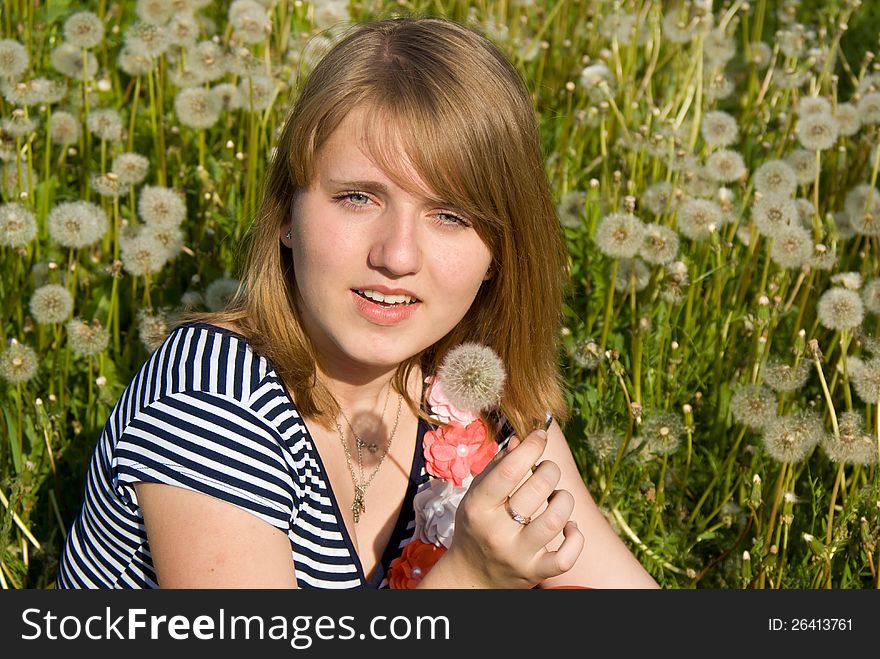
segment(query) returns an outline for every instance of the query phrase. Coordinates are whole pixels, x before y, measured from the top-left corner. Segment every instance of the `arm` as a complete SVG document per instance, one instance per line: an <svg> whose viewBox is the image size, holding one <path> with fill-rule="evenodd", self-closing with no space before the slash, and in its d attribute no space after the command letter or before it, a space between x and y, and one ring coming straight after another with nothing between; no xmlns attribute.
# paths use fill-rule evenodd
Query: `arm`
<svg viewBox="0 0 880 659"><path fill-rule="evenodd" d="M541 587L568 585L615 588L658 588L657 584L631 553L607 522L590 495L577 468L566 439L555 420L548 431L548 443L541 459L555 462L562 472L557 489L564 489L571 493L575 502L572 518L585 537L585 545L573 568L567 572L542 582ZM561 536L547 547L552 550L561 543Z"/></svg>
<svg viewBox="0 0 880 659"><path fill-rule="evenodd" d="M296 588L297 584L289 540L285 533L240 508L205 494L159 483L138 482L134 486L143 514L154 565L161 588Z"/></svg>

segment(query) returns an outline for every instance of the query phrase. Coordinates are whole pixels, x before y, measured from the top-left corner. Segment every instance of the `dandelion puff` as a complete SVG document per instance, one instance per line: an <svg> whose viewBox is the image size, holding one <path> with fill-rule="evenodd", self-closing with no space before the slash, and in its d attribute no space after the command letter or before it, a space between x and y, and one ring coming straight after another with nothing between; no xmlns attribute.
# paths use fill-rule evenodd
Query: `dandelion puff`
<svg viewBox="0 0 880 659"><path fill-rule="evenodd" d="M635 278L635 289L638 293L646 288L650 280L650 271L641 259L635 258L631 259L622 259L619 264L615 278L615 290L620 291L629 291L632 285L631 278Z"/></svg>
<svg viewBox="0 0 880 659"><path fill-rule="evenodd" d="M673 197L673 188L670 182L662 181L652 185L646 189L642 197L642 203L644 207L654 215L661 215L671 209Z"/></svg>
<svg viewBox="0 0 880 659"><path fill-rule="evenodd" d="M603 358L602 350L594 338L586 338L576 341L569 350L570 355L575 364L584 369L589 370L595 369L601 362Z"/></svg>
<svg viewBox="0 0 880 659"><path fill-rule="evenodd" d="M0 377L13 384L22 384L30 380L36 375L38 367L38 360L35 351L29 347L20 343L13 339L4 352L0 356Z"/></svg>
<svg viewBox="0 0 880 659"><path fill-rule="evenodd" d="M3 119L2 123L2 127L5 132L14 137L25 137L35 132L38 125L36 121L27 116L23 109L17 108L11 112L11 117Z"/></svg>
<svg viewBox="0 0 880 659"><path fill-rule="evenodd" d="M50 324L64 322L73 310L73 299L67 289L57 284L48 284L35 290L30 299L29 307L35 321L39 324Z"/></svg>
<svg viewBox="0 0 880 659"><path fill-rule="evenodd" d="M350 20L349 5L348 0L324 0L320 2L312 3L313 9L313 23L316 28L326 28L337 24L341 22Z"/></svg>
<svg viewBox="0 0 880 659"><path fill-rule="evenodd" d="M19 167L13 162L3 164L2 172L0 172L0 180L4 181L3 190L7 198L23 198L22 194L30 194L36 191L39 183L36 168L28 169L27 160L23 158Z"/></svg>
<svg viewBox="0 0 880 659"><path fill-rule="evenodd" d="M769 64L772 57L772 48L766 43L761 41L750 43L751 57L750 63L759 69L765 69Z"/></svg>
<svg viewBox="0 0 880 659"><path fill-rule="evenodd" d="M880 356L880 340L878 337L867 335L861 336L861 342L864 350L868 353L872 355Z"/></svg>
<svg viewBox="0 0 880 659"><path fill-rule="evenodd" d="M204 306L204 297L199 291L186 291L181 297L180 306L185 310L190 311L198 309Z"/></svg>
<svg viewBox="0 0 880 659"><path fill-rule="evenodd" d="M706 168L697 166L686 170L684 178L684 190L689 196L707 199L714 198L718 191L718 183L709 174Z"/></svg>
<svg viewBox="0 0 880 659"><path fill-rule="evenodd" d="M730 411L735 421L755 430L763 429L771 420L776 419L776 412L777 402L775 397L768 387L756 384L744 384L736 387L730 401Z"/></svg>
<svg viewBox="0 0 880 659"><path fill-rule="evenodd" d="M672 305L676 305L681 304L684 299L684 290L689 284L689 277L686 264L681 261L675 261L667 267L666 275L660 295L663 300Z"/></svg>
<svg viewBox="0 0 880 659"><path fill-rule="evenodd" d="M174 85L180 89L193 87L197 87L205 82L200 71L192 67L188 67L181 70L177 69L169 73L169 77Z"/></svg>
<svg viewBox="0 0 880 659"><path fill-rule="evenodd" d="M30 106L38 103L37 90L34 81L22 82L12 81L0 78L0 90L2 90L3 97L11 104L17 106Z"/></svg>
<svg viewBox="0 0 880 659"><path fill-rule="evenodd" d="M816 413L809 411L802 411L789 415L775 418L769 421L766 427L762 438L765 449L774 460L787 463L796 463L805 459L819 442L824 433L821 419Z"/></svg>
<svg viewBox="0 0 880 659"><path fill-rule="evenodd" d="M579 76L579 80L580 86L587 90L592 95L595 90L599 88L603 83L610 86L614 81L613 75L606 65L600 62L590 64L582 69Z"/></svg>
<svg viewBox="0 0 880 659"><path fill-rule="evenodd" d="M136 44L125 44L119 51L117 58L117 63L120 69L130 76L134 77L146 75L151 72L155 62L151 56Z"/></svg>
<svg viewBox="0 0 880 659"><path fill-rule="evenodd" d="M837 123L839 134L847 137L852 136L858 133L861 127L861 115L857 107L849 102L838 106L834 114L835 119Z"/></svg>
<svg viewBox="0 0 880 659"><path fill-rule="evenodd" d="M599 223L596 229L594 239L599 250L607 256L614 258L632 258L640 249L644 234L644 224L632 214L614 213L603 218Z"/></svg>
<svg viewBox="0 0 880 659"><path fill-rule="evenodd" d="M134 276L142 276L158 272L167 262L167 252L164 245L146 232L142 232L133 237L120 241L120 255L125 271Z"/></svg>
<svg viewBox="0 0 880 659"><path fill-rule="evenodd" d="M57 111L50 116L49 137L53 143L61 145L71 145L75 144L79 141L81 133L80 125L76 118L70 113L63 111Z"/></svg>
<svg viewBox="0 0 880 659"><path fill-rule="evenodd" d="M87 127L95 136L102 140L112 142L121 141L124 131L122 120L118 112L108 108L104 109L94 110L90 112L87 120Z"/></svg>
<svg viewBox="0 0 880 659"><path fill-rule="evenodd" d="M586 442L589 449L596 459L603 462L611 460L615 458L623 442L623 436L612 429L605 429L598 433L588 433L586 436Z"/></svg>
<svg viewBox="0 0 880 659"><path fill-rule="evenodd" d="M220 46L209 40L205 40L198 43L188 52L187 59L189 65L196 70L200 72L203 79L210 82L217 80L225 75L227 71L227 57L223 50Z"/></svg>
<svg viewBox="0 0 880 659"><path fill-rule="evenodd" d="M151 354L162 345L169 334L171 329L171 325L167 310L163 310L154 311L150 309L141 309L137 315L137 323L139 330L139 337L142 343Z"/></svg>
<svg viewBox="0 0 880 659"><path fill-rule="evenodd" d="M183 240L184 236L181 228L177 226L146 225L142 230L144 234L152 238L164 247L166 261L174 258L181 253L183 246Z"/></svg>
<svg viewBox="0 0 880 659"><path fill-rule="evenodd" d="M880 190L873 188L868 184L859 184L848 192L845 198L844 207L853 231L858 234L871 236L880 235Z"/></svg>
<svg viewBox="0 0 880 659"><path fill-rule="evenodd" d="M720 28L716 28L706 35L704 42L704 53L707 60L711 63L720 66L724 65L732 59L736 54L736 43L733 38L727 35L724 30Z"/></svg>
<svg viewBox="0 0 880 659"><path fill-rule="evenodd" d="M817 314L820 322L824 327L835 330L850 329L860 325L864 317L864 306L858 293L844 288L835 287L826 291L820 298L817 305Z"/></svg>
<svg viewBox="0 0 880 659"><path fill-rule="evenodd" d="M63 247L74 248L82 248L93 244L101 239L107 231L108 221L105 212L97 205L87 201L61 202L50 212L47 221L48 232L51 238Z"/></svg>
<svg viewBox="0 0 880 659"><path fill-rule="evenodd" d="M150 58L157 58L169 49L170 41L167 30L162 27L139 21L130 26L124 33L124 43L135 52Z"/></svg>
<svg viewBox="0 0 880 659"><path fill-rule="evenodd" d="M27 50L24 45L17 41L12 39L0 39L0 77L14 80L20 78L22 74L26 71L29 65L29 58Z"/></svg>
<svg viewBox="0 0 880 659"><path fill-rule="evenodd" d="M766 385L778 392L789 392L796 391L804 387L810 374L810 363L801 360L796 367L776 359L769 359L763 370L763 380Z"/></svg>
<svg viewBox="0 0 880 659"><path fill-rule="evenodd" d="M34 215L23 205L14 202L0 205L0 245L14 248L23 247L36 237L37 227Z"/></svg>
<svg viewBox="0 0 880 659"><path fill-rule="evenodd" d="M65 40L75 47L88 49L98 46L104 38L104 25L100 18L92 12L82 11L72 15L65 21L63 29Z"/></svg>
<svg viewBox="0 0 880 659"><path fill-rule="evenodd" d="M222 110L231 111L239 109L243 106L244 100L237 85L230 83L223 83L213 86L210 91L214 95Z"/></svg>
<svg viewBox="0 0 880 659"><path fill-rule="evenodd" d="M727 112L719 111L708 112L704 117L701 127L701 133L706 143L713 147L725 147L730 145L737 141L738 137L738 126L734 117Z"/></svg>
<svg viewBox="0 0 880 659"><path fill-rule="evenodd" d="M813 244L810 232L799 225L789 225L781 228L773 236L773 241L770 255L772 260L782 268L791 269L798 269L810 260L813 254Z"/></svg>
<svg viewBox="0 0 880 659"><path fill-rule="evenodd" d="M105 350L109 343L110 335L108 331L102 327L98 321L94 320L89 324L75 318L66 324L66 328L69 346L75 354L86 357L96 356Z"/></svg>
<svg viewBox="0 0 880 659"><path fill-rule="evenodd" d="M242 80L239 84L239 91L242 102L242 108L254 111L262 111L268 108L274 99L276 91L274 80L268 76L260 75L253 75Z"/></svg>
<svg viewBox="0 0 880 659"><path fill-rule="evenodd" d="M175 4L174 0L137 0L135 10L138 17L143 21L148 24L156 26L163 26L171 19L176 10Z"/></svg>
<svg viewBox="0 0 880 659"><path fill-rule="evenodd" d="M128 185L135 185L140 183L145 179L149 169L149 160L145 157L139 154L131 152L125 152L117 155L114 159L111 168L111 172L117 176L121 184Z"/></svg>
<svg viewBox="0 0 880 659"><path fill-rule="evenodd" d="M807 185L813 182L815 174L815 154L803 149L796 149L789 154L785 161L791 166L799 185Z"/></svg>
<svg viewBox="0 0 880 659"><path fill-rule="evenodd" d="M570 191L562 196L557 207L557 214L560 222L563 226L574 229L580 228L583 224L582 217L584 210L586 198L586 193L582 191Z"/></svg>
<svg viewBox="0 0 880 659"><path fill-rule="evenodd" d="M91 186L100 196L110 198L117 198L126 191L127 186L122 182L116 174L110 172L106 174L97 174L92 176L90 180Z"/></svg>
<svg viewBox="0 0 880 659"><path fill-rule="evenodd" d="M138 213L143 221L148 225L163 226L179 226L186 217L186 206L177 194L171 189L159 186L145 186L140 192L138 203Z"/></svg>
<svg viewBox="0 0 880 659"><path fill-rule="evenodd" d="M765 195L752 206L751 216L756 227L761 234L770 237L774 237L787 227L792 226L800 226L798 209L794 201L786 197L777 195Z"/></svg>
<svg viewBox="0 0 880 659"><path fill-rule="evenodd" d="M880 315L880 278L872 278L866 282L862 291L862 298L865 308L868 312L876 315Z"/></svg>
<svg viewBox="0 0 880 659"><path fill-rule="evenodd" d="M184 12L179 12L174 15L166 26L170 44L186 49L192 48L195 44L199 33L199 25L197 20L192 13Z"/></svg>
<svg viewBox="0 0 880 659"><path fill-rule="evenodd" d="M803 198L794 199L797 207L799 220L802 226L807 229L811 229L813 216L815 215L815 209L811 201Z"/></svg>
<svg viewBox="0 0 880 659"><path fill-rule="evenodd" d="M220 106L215 96L206 89L193 87L182 89L175 97L175 108L179 121L183 124L194 128L205 129L209 128L215 124L219 118Z"/></svg>
<svg viewBox="0 0 880 659"><path fill-rule="evenodd" d="M857 290L861 288L863 280L860 273L853 271L842 272L832 275L831 280L831 284L839 285L851 290Z"/></svg>
<svg viewBox="0 0 880 659"><path fill-rule="evenodd" d="M832 105L826 98L817 96L809 96L800 98L797 108L798 117L821 114L830 116L832 113Z"/></svg>
<svg viewBox="0 0 880 659"><path fill-rule="evenodd" d="M809 262L809 266L817 270L826 271L833 270L837 263L837 254L835 250L830 250L825 246L821 244L814 245L814 252Z"/></svg>
<svg viewBox="0 0 880 659"><path fill-rule="evenodd" d="M675 452L679 447L685 431L684 423L679 415L671 412L660 412L644 418L640 431L641 437L650 452L656 455L667 455Z"/></svg>
<svg viewBox="0 0 880 659"><path fill-rule="evenodd" d="M876 404L880 401L880 357L875 356L863 362L860 368L849 374L857 394L861 400L867 403Z"/></svg>
<svg viewBox="0 0 880 659"><path fill-rule="evenodd" d="M753 174L753 182L755 190L763 195L777 195L791 197L795 195L798 183L796 175L790 164L782 160L771 160L762 164Z"/></svg>
<svg viewBox="0 0 880 659"><path fill-rule="evenodd" d="M860 413L851 410L840 413L838 417L838 438L826 433L822 438L820 443L824 451L832 462L846 464L860 464L871 465L877 462L878 454L876 442L872 436L865 433L864 421Z"/></svg>
<svg viewBox="0 0 880 659"><path fill-rule="evenodd" d="M505 368L499 357L490 347L467 341L449 350L443 359L437 374L443 382L443 388L451 404L460 409L474 413L489 410L500 402L506 375Z"/></svg>
<svg viewBox="0 0 880 659"><path fill-rule="evenodd" d="M98 62L94 54L63 41L59 46L54 49L50 55L50 61L53 68L66 77L80 79L85 75L87 79L93 79L98 70Z"/></svg>
<svg viewBox="0 0 880 659"><path fill-rule="evenodd" d="M677 229L688 238L695 241L706 240L711 234L712 227L717 228L723 225L725 221L722 210L716 202L704 199L689 199L680 204L677 213Z"/></svg>
<svg viewBox="0 0 880 659"><path fill-rule="evenodd" d="M241 46L231 50L227 58L228 71L243 79L254 77L265 77L263 73L265 66L264 61L245 46Z"/></svg>
<svg viewBox="0 0 880 659"><path fill-rule="evenodd" d="M266 39L271 29L271 24L264 8L252 0L235 0L231 5L228 13L229 23L232 27L235 37L242 42L250 44L259 43Z"/></svg>
<svg viewBox="0 0 880 659"><path fill-rule="evenodd" d="M873 124L880 123L880 90L863 95L858 102L857 107L862 125Z"/></svg>
<svg viewBox="0 0 880 659"><path fill-rule="evenodd" d="M668 227L658 224L648 224L645 228L644 240L638 255L645 261L654 265L665 265L673 261L679 253L679 239L677 233Z"/></svg>
<svg viewBox="0 0 880 659"><path fill-rule="evenodd" d="M706 172L714 180L724 183L728 183L736 181L742 178L748 173L742 155L735 151L727 149L722 149L711 154L706 161Z"/></svg>
<svg viewBox="0 0 880 659"><path fill-rule="evenodd" d="M68 92L66 83L61 81L53 80L41 77L32 80L33 94L32 104L53 104L57 103L66 97Z"/></svg>
<svg viewBox="0 0 880 659"><path fill-rule="evenodd" d="M800 118L796 130L797 137L801 145L807 150L816 151L827 150L834 146L838 138L838 130L836 122L830 114L811 114Z"/></svg>
<svg viewBox="0 0 880 659"><path fill-rule="evenodd" d="M223 277L214 281L208 285L205 291L205 305L211 311L220 311L226 308L234 297L239 287L239 280L228 277Z"/></svg>

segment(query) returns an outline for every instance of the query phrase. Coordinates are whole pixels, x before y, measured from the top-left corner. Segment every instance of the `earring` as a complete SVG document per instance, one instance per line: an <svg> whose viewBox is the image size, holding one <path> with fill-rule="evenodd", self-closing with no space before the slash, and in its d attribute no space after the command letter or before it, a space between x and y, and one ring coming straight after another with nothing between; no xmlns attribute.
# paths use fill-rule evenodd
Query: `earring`
<svg viewBox="0 0 880 659"><path fill-rule="evenodd" d="M290 230L288 230L285 236L288 241L292 239L292 231Z"/></svg>

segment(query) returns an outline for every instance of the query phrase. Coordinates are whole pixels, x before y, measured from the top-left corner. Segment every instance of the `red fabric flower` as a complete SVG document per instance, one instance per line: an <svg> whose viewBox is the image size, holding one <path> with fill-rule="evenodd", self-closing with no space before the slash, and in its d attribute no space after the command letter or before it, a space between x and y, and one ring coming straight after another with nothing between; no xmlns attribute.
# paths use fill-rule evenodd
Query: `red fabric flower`
<svg viewBox="0 0 880 659"><path fill-rule="evenodd" d="M446 548L423 542L418 539L414 539L405 546L401 555L391 562L388 575L389 587L393 589L415 589L421 580L430 570L442 556L446 552Z"/></svg>
<svg viewBox="0 0 880 659"><path fill-rule="evenodd" d="M465 426L455 423L424 433L423 446L428 472L434 476L452 481L457 486L461 486L466 478L481 472L498 451L498 445L495 441L487 442L487 430L482 421L478 419Z"/></svg>

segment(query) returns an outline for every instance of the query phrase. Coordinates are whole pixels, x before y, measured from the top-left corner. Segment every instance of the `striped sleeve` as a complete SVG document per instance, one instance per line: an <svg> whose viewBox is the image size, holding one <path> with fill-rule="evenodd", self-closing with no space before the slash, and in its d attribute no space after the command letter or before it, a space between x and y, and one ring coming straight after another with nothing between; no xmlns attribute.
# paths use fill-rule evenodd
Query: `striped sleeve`
<svg viewBox="0 0 880 659"><path fill-rule="evenodd" d="M281 530L288 531L296 515L297 505L291 470L286 460L282 441L276 431L244 404L232 398L203 391L184 391L161 397L138 412L118 439L112 465L113 486L134 511L138 506L136 493L132 485L137 482L150 482L167 484L206 494L230 503Z"/></svg>

